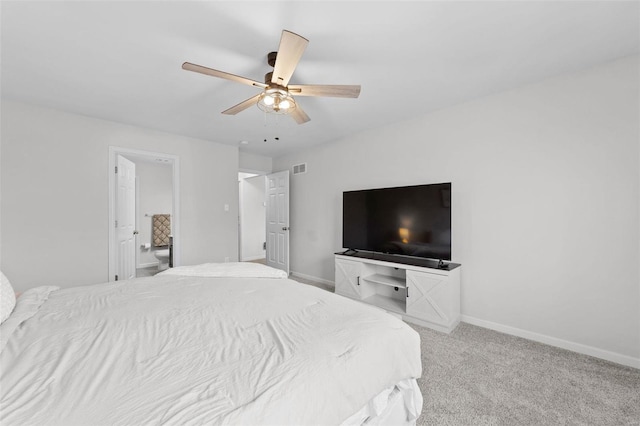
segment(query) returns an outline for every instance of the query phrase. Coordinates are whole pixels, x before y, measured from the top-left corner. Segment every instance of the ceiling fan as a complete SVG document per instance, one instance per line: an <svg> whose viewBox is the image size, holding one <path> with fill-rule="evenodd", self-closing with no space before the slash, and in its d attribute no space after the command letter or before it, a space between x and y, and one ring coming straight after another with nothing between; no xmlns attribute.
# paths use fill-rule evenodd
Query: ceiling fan
<svg viewBox="0 0 640 426"><path fill-rule="evenodd" d="M289 84L292 75L309 41L303 37L290 31L283 30L278 51L269 53L267 57L268 64L274 68L272 72L266 73L264 83L232 74L187 62L183 63L182 68L186 70L229 80L261 88L262 92L222 112L223 114L234 115L256 104L262 110L268 113L283 114L289 114L299 125L311 120L292 96L308 96L358 98L361 89L359 85L303 85Z"/></svg>

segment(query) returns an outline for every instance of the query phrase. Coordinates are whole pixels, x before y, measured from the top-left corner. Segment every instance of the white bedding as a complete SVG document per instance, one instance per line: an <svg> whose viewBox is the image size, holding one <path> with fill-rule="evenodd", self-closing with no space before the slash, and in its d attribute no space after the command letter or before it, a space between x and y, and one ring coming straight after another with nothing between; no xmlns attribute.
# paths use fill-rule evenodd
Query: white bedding
<svg viewBox="0 0 640 426"><path fill-rule="evenodd" d="M365 406L375 395L403 380L421 376L420 344L418 334L399 320L377 309L288 279L254 278L219 278L167 275L49 292L47 300L6 339L6 346L0 355L0 409L3 425L21 424L339 424Z"/></svg>
<svg viewBox="0 0 640 426"><path fill-rule="evenodd" d="M247 262L230 262L226 263L209 263L171 268L156 275L170 275L193 276L208 277L257 278L288 278L287 273L282 270L266 266L262 264Z"/></svg>

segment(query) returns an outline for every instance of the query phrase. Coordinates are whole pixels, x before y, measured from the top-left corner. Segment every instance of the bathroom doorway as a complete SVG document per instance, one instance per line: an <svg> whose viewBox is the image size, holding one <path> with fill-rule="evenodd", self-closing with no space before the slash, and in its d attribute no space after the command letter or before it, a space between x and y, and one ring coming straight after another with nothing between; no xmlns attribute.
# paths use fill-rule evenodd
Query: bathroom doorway
<svg viewBox="0 0 640 426"><path fill-rule="evenodd" d="M266 208L265 197L266 179L265 175L253 172L239 172L238 176L239 194L238 243L238 259L241 261L248 261L261 263L265 263L266 257Z"/></svg>
<svg viewBox="0 0 640 426"><path fill-rule="evenodd" d="M114 147L109 147L109 160L109 281L119 280L128 275L123 273L123 265L135 264L134 277L152 276L171 265L177 267L180 263L179 213L179 157L172 155ZM134 209L129 213L123 213L122 208L127 204L119 200L120 192L117 165L122 158L134 164L135 173ZM135 225L130 232L134 241L130 246L121 244L121 232L118 221L118 217L131 217L127 215L133 215Z"/></svg>

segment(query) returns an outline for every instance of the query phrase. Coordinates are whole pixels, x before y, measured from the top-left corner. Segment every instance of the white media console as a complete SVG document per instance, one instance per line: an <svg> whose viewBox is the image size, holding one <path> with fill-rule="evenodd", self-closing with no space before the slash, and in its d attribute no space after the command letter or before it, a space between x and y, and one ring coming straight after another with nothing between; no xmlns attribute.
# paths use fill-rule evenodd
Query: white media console
<svg viewBox="0 0 640 426"><path fill-rule="evenodd" d="M402 316L406 321L447 333L455 329L460 321L460 265L450 263L447 269L440 269L436 267L421 266L358 256L335 254L335 293L373 305Z"/></svg>

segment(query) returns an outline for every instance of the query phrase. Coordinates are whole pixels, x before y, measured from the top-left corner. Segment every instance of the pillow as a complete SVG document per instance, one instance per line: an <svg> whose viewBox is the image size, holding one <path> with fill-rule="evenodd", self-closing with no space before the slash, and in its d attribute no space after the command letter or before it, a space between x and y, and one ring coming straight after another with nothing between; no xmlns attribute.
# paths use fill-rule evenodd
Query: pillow
<svg viewBox="0 0 640 426"><path fill-rule="evenodd" d="M4 274L0 270L0 324L4 322L10 315L15 307L16 301L15 293L9 281Z"/></svg>

